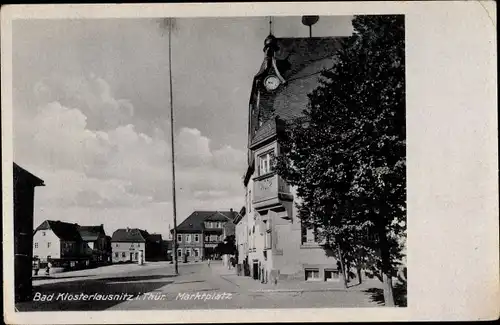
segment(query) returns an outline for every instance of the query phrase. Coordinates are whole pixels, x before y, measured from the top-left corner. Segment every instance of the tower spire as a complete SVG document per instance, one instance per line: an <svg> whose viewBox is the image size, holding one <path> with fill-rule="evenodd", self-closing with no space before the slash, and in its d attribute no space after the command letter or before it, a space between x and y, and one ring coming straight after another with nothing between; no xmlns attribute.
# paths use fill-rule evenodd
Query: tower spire
<svg viewBox="0 0 500 325"><path fill-rule="evenodd" d="M269 16L269 34L271 35L273 34L272 25L272 16Z"/></svg>

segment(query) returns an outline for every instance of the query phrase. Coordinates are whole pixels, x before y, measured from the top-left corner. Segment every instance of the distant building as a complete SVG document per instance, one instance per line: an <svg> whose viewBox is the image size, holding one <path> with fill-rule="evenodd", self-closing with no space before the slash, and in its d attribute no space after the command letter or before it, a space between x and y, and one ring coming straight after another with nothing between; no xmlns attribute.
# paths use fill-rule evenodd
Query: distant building
<svg viewBox="0 0 500 325"><path fill-rule="evenodd" d="M91 262L95 264L102 264L108 262L111 254L110 246L108 246L106 234L102 223L101 225L97 226L79 226L78 230L82 239L88 247L89 253L91 256Z"/></svg>
<svg viewBox="0 0 500 325"><path fill-rule="evenodd" d="M31 300L32 294L32 273L33 253L32 249L33 243L34 195L36 186L45 186L44 181L32 174L15 163L13 165L13 206L14 236L14 251L15 257L14 261L15 281L15 301L18 302Z"/></svg>
<svg viewBox="0 0 500 325"><path fill-rule="evenodd" d="M78 224L59 221L46 220L37 227L33 236L33 253L34 257L38 258L42 263L49 262L55 267L73 268L74 267L88 265L92 257L92 250L82 238L79 231L80 227Z"/></svg>
<svg viewBox="0 0 500 325"><path fill-rule="evenodd" d="M106 236L106 249L105 249L108 255L107 254L107 258L106 262L108 263L111 263L112 261L112 251L111 236L107 235Z"/></svg>
<svg viewBox="0 0 500 325"><path fill-rule="evenodd" d="M171 261L173 258L172 251L173 253L173 240L162 240L162 249L166 258L167 261Z"/></svg>
<svg viewBox="0 0 500 325"><path fill-rule="evenodd" d="M141 255L143 259L146 253L146 238L150 235L145 231L140 229L134 228L126 228L122 229L119 229L114 232L111 239L112 247L112 263L123 262L138 262Z"/></svg>
<svg viewBox="0 0 500 325"><path fill-rule="evenodd" d="M162 246L163 240L161 234L149 234L147 238L146 239L146 248L147 246L146 260L166 260L166 255L164 251Z"/></svg>
<svg viewBox="0 0 500 325"><path fill-rule="evenodd" d="M177 234L177 243L178 245L176 253L179 261L197 261L208 258L216 258L220 257L215 252L215 247L224 240L224 228L227 223L231 223L238 213L231 209L230 211L195 211L178 226L176 230Z"/></svg>

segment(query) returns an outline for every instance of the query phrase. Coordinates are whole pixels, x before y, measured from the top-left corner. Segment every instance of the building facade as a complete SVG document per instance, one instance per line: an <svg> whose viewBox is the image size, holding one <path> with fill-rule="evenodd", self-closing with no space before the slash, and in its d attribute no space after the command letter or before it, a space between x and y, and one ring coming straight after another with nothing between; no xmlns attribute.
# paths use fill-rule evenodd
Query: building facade
<svg viewBox="0 0 500 325"><path fill-rule="evenodd" d="M82 239L86 244L88 252L91 256L91 263L96 264L104 264L110 262L111 252L111 248L108 242L106 234L102 224L98 226L79 226L78 230Z"/></svg>
<svg viewBox="0 0 500 325"><path fill-rule="evenodd" d="M92 257L92 251L87 244L82 238L79 231L80 226L77 224L64 222L60 221L46 220L37 227L33 236L33 255L42 263L51 263L53 267L71 268L88 266Z"/></svg>
<svg viewBox="0 0 500 325"><path fill-rule="evenodd" d="M149 235L146 231L135 228L126 228L122 229L119 229L114 232L111 239L112 253L112 263L129 262L138 263L141 259L144 260L147 249L146 244L146 240Z"/></svg>
<svg viewBox="0 0 500 325"><path fill-rule="evenodd" d="M35 188L41 186L45 186L44 181L29 172L15 163L13 165L13 189L14 245L14 254L15 302L29 301L32 296L32 286L33 238L34 200Z"/></svg>
<svg viewBox="0 0 500 325"><path fill-rule="evenodd" d="M286 122L300 117L308 104L308 96L319 84L319 74L322 70L332 68L341 39L326 37L294 38L277 38L270 34L264 43L264 61L253 82L249 105L248 138L248 163L244 179L246 205L246 213L237 224L237 242L240 253L239 262L247 261L250 271L250 276L262 282L276 282L282 279L297 278L309 281L339 281L338 263L315 238L314 231L303 226L298 216L296 205L298 199L294 189L285 182L273 169L273 159L280 154L280 138Z"/></svg>
<svg viewBox="0 0 500 325"><path fill-rule="evenodd" d="M218 244L223 242L224 238L224 229L227 223L231 223L237 214L232 209L229 211L195 211L178 226L176 230L177 242L177 248L175 252L179 261L183 262L196 261L200 261L209 258L213 259L219 257L215 250Z"/></svg>

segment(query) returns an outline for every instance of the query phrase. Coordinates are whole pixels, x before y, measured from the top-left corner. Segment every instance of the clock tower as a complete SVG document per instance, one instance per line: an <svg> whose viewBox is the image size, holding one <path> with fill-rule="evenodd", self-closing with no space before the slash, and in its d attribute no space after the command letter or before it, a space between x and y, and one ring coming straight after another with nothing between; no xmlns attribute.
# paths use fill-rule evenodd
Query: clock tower
<svg viewBox="0 0 500 325"><path fill-rule="evenodd" d="M264 42L264 46L265 60L263 68L257 76L260 88L264 91L269 92L273 92L277 90L280 86L286 83L286 82L278 68L276 58L276 53L279 49L278 43L276 38L271 32Z"/></svg>

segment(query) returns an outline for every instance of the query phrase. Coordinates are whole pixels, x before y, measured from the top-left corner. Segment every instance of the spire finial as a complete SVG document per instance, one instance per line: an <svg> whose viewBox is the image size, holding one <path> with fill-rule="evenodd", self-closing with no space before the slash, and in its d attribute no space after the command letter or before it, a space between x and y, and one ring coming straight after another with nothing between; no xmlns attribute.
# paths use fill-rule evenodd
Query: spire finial
<svg viewBox="0 0 500 325"><path fill-rule="evenodd" d="M269 32L271 36L273 34L272 25L272 16L269 16Z"/></svg>

